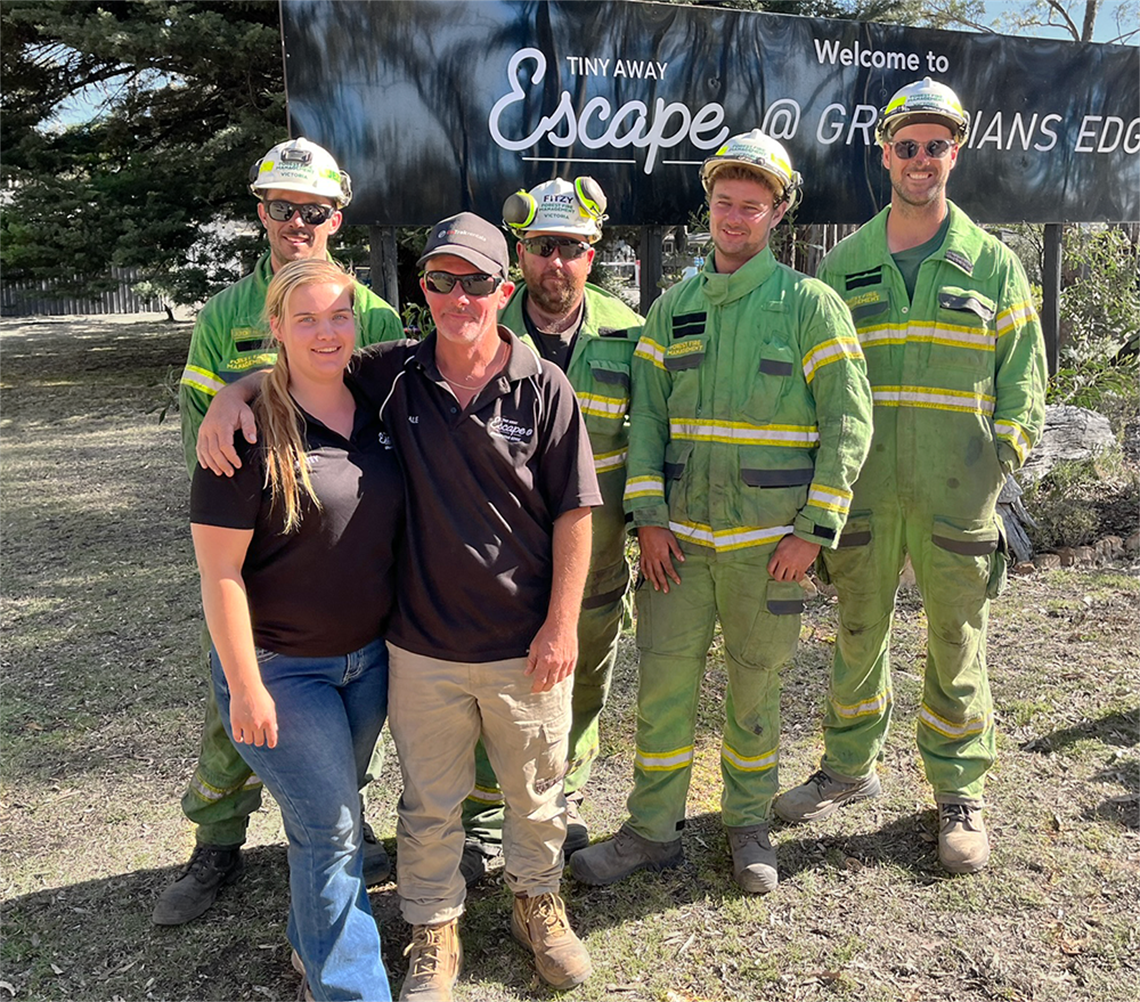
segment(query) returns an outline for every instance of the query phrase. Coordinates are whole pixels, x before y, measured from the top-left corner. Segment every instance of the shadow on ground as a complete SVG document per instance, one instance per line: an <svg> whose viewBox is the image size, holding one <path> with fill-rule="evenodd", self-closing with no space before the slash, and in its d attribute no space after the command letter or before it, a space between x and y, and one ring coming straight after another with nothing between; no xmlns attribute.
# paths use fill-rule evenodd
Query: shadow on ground
<svg viewBox="0 0 1140 1002"><path fill-rule="evenodd" d="M1134 748L1140 743L1140 706L1082 721L1069 727L1036 737L1020 745L1024 751L1042 754L1050 754L1065 749L1080 741L1095 740L1107 746ZM1125 794L1107 798L1094 807L1084 811L1082 815L1088 821L1107 820L1135 831L1140 831L1140 763L1134 758L1122 758L1115 752L1105 768L1090 777L1092 782L1121 784L1129 791Z"/></svg>

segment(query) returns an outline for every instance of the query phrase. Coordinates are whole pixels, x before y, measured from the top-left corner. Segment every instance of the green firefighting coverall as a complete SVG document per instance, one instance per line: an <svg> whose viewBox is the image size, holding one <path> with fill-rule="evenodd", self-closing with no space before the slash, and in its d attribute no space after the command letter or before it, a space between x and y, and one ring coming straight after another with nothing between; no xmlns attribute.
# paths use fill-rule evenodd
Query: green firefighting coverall
<svg viewBox="0 0 1140 1002"><path fill-rule="evenodd" d="M625 519L622 507L627 443L631 360L644 319L617 298L592 284L586 284L583 320L565 373L577 394L590 439L604 507L593 509L591 559L578 626L579 655L574 674L568 769L564 784L566 794L576 793L586 784L599 747L599 719L609 691L625 609L630 574L625 554ZM476 748L476 779L473 793L463 804L464 829L484 842L499 843L502 836L503 796L481 742ZM521 282L499 320L529 344L523 313L526 287Z"/></svg>
<svg viewBox="0 0 1140 1002"><path fill-rule="evenodd" d="M277 354L268 344L268 332L262 317L267 289L272 276L269 252L260 257L253 272L210 299L197 315L180 384L179 404L185 461L191 476L197 463L195 449L198 431L212 398L221 388L251 372L272 366ZM224 731L212 687L208 685L208 696L198 764L182 799L183 813L197 826L196 839L199 845L233 846L243 844L249 815L260 806L262 784L247 766ZM359 284L353 294L358 346L404 337L399 316L388 304ZM376 778L381 760L378 752L370 766L368 779ZM203 655L209 652L210 638L204 626L202 632Z"/></svg>
<svg viewBox="0 0 1140 1002"><path fill-rule="evenodd" d="M988 601L1005 585L1005 542L994 504L1007 473L1021 466L1042 431L1046 374L1043 340L1026 278L1017 257L950 203L948 232L941 247L922 263L912 301L887 247L887 208L832 250L822 264L818 276L838 292L849 306L865 356L874 401L874 433L870 455L856 484L850 517L837 549L823 555L823 568L838 590L840 623L825 721L825 768L841 780L869 776L885 742L892 702L888 658L889 636L900 571L909 552L925 607L928 637L924 692L918 716L917 741L937 801L981 803L985 775L995 760L995 731L985 658Z"/></svg>
<svg viewBox="0 0 1140 1002"><path fill-rule="evenodd" d="M676 535L686 560L675 565L682 582L660 593L643 580L636 591L640 669L634 787L628 801L631 828L651 841L672 841L682 826L693 761L697 703L717 617L724 635L728 688L721 754L723 823L730 828L766 822L778 787L779 671L795 652L804 601L801 584L771 580L766 566L778 542L789 533L825 547L834 546L847 518L852 488L871 439L871 403L862 354L843 302L827 286L777 263L767 247L733 274L717 274L712 255L700 274L668 290L651 310L634 358L626 508L635 527L667 527Z"/></svg>

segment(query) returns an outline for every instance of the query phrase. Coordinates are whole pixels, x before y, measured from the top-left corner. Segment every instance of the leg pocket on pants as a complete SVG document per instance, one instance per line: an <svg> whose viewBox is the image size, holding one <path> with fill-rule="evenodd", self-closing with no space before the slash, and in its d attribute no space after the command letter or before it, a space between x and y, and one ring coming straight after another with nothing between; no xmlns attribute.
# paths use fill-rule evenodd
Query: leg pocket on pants
<svg viewBox="0 0 1140 1002"><path fill-rule="evenodd" d="M835 550L821 550L816 562L816 569L823 583L834 583L838 580L843 582L850 588L857 588L861 582L871 583L873 573L870 565L871 555L872 529L869 510L850 513Z"/></svg>
<svg viewBox="0 0 1140 1002"><path fill-rule="evenodd" d="M766 584L764 596L740 658L741 662L748 667L775 669L782 667L794 656L800 632L800 619L804 606L804 594L802 586L796 582L780 582L769 579Z"/></svg>
<svg viewBox="0 0 1140 1002"><path fill-rule="evenodd" d="M1001 535L996 519L964 520L935 515L933 520L930 552L931 592L942 602L950 605L975 604L987 598Z"/></svg>

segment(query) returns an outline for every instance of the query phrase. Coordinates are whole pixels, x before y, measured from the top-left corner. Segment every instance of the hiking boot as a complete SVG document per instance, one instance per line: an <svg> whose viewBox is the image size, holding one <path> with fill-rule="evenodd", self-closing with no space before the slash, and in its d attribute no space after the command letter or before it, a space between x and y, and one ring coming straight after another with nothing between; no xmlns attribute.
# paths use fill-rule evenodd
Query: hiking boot
<svg viewBox="0 0 1140 1002"><path fill-rule="evenodd" d="M982 806L978 804L950 803L938 803L939 829L938 849L939 861L946 870L955 874L975 873L986 866L990 853L988 839L982 816Z"/></svg>
<svg viewBox="0 0 1140 1002"><path fill-rule="evenodd" d="M605 885L613 883L641 869L660 870L682 864L684 856L680 838L664 843L649 841L624 824L612 838L579 851L571 858L571 873L581 882L592 885Z"/></svg>
<svg viewBox="0 0 1140 1002"><path fill-rule="evenodd" d="M298 995L305 1002L316 1002L311 991L303 963L295 948L291 954L291 964L294 970L300 975L302 980Z"/></svg>
<svg viewBox="0 0 1140 1002"><path fill-rule="evenodd" d="M587 847L589 843L589 835L588 828L580 813L580 807L584 796L578 792L566 795L567 811L566 810L567 832L563 847L564 860L568 861L572 854Z"/></svg>
<svg viewBox="0 0 1140 1002"><path fill-rule="evenodd" d="M782 819L789 822L810 822L825 819L846 803L877 797L881 794L881 787L877 772L872 772L869 776L853 781L836 780L821 768L802 784L789 790L777 797L773 804L774 811Z"/></svg>
<svg viewBox="0 0 1140 1002"><path fill-rule="evenodd" d="M383 845L378 839L369 823L362 819L363 874L365 885L369 887L384 883L390 879L392 871L391 861Z"/></svg>
<svg viewBox="0 0 1140 1002"><path fill-rule="evenodd" d="M489 870L491 861L501 855L502 851L501 845L484 841L469 835L465 839L460 864L460 872L468 888L474 887L485 877Z"/></svg>
<svg viewBox="0 0 1140 1002"><path fill-rule="evenodd" d="M532 950L540 977L548 984L557 989L568 989L585 981L592 972L592 965L585 947L570 927L562 898L558 893L547 893L532 897L515 895L512 913L512 932L516 940Z"/></svg>
<svg viewBox="0 0 1140 1002"><path fill-rule="evenodd" d="M435 925L417 925L413 927L412 940L403 953L410 957L408 971L401 990L400 1000L423 1000L427 1002L450 1002L454 986L457 982L462 964L462 945L459 938L457 919Z"/></svg>
<svg viewBox="0 0 1140 1002"><path fill-rule="evenodd" d="M768 824L760 824L746 827L727 827L726 833L733 864L733 876L738 885L747 892L757 894L769 893L776 888L778 881L776 853L770 842Z"/></svg>
<svg viewBox="0 0 1140 1002"><path fill-rule="evenodd" d="M185 923L201 915L213 905L221 886L231 884L237 880L243 868L240 846L198 845L194 850L188 862L174 882L160 894L152 914L152 922L157 925L171 926Z"/></svg>

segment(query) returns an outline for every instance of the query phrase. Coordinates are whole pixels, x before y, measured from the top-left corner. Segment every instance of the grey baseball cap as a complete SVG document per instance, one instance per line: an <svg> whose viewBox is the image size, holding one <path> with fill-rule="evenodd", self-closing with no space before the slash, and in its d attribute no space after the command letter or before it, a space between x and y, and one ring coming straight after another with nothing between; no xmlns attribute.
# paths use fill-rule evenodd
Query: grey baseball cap
<svg viewBox="0 0 1140 1002"><path fill-rule="evenodd" d="M492 275L498 275L506 280L509 264L509 254L507 242L500 228L471 212L463 212L439 221L432 227L423 253L416 263L421 268L430 258L441 255L453 255Z"/></svg>

